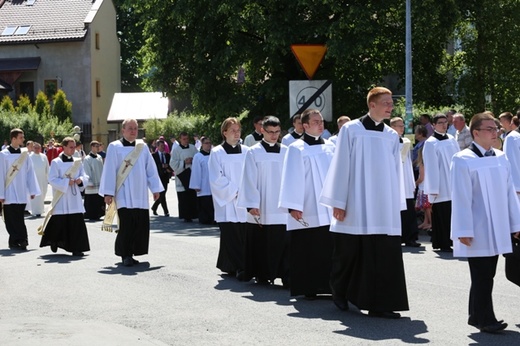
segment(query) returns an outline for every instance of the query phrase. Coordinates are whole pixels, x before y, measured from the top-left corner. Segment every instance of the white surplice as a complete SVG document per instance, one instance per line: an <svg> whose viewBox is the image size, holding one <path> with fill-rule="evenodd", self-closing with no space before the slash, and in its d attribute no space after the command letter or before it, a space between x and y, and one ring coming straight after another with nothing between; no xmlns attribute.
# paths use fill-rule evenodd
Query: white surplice
<svg viewBox="0 0 520 346"><path fill-rule="evenodd" d="M46 194L48 189L48 185L49 163L47 157L43 153L37 154L33 152L29 157L32 161L33 167L37 180L40 190L40 195L36 196L30 201L31 211L32 215L39 215L44 214L45 208L44 203Z"/></svg>
<svg viewBox="0 0 520 346"><path fill-rule="evenodd" d="M400 211L406 208L401 175L402 165L399 138L396 132L385 124L383 132L366 130L361 121L357 119L344 125L341 129L338 137L335 154L321 195L320 202L325 205L346 210L346 218L341 222L333 217L330 230L334 232L355 235L371 235L376 234L401 235L401 226Z"/></svg>
<svg viewBox="0 0 520 346"><path fill-rule="evenodd" d="M430 203L443 202L451 200L451 189L450 166L453 155L459 152L460 148L457 142L452 136L448 134L448 139L440 141L432 135L426 141L423 148L423 158L425 174L424 183L424 191L428 196ZM436 198L431 195L437 195Z"/></svg>
<svg viewBox="0 0 520 346"><path fill-rule="evenodd" d="M267 225L275 225L286 224L287 220L287 209L278 207L278 200L280 191L283 163L287 148L284 144L280 145L280 153L268 153L260 142L250 148L246 156L240 189L241 192L238 197L238 206L242 208L256 208L260 210L260 224ZM248 222L251 222L251 218L248 214ZM257 222L253 220L252 223Z"/></svg>
<svg viewBox="0 0 520 346"><path fill-rule="evenodd" d="M513 183L516 192L520 194L520 133L515 130L509 133L506 137L504 141L503 148L505 154L510 163L511 167Z"/></svg>
<svg viewBox="0 0 520 346"><path fill-rule="evenodd" d="M409 139L405 137L402 137L403 143L401 143L400 148L402 164L402 170L405 198L408 199L413 199L415 192L415 180L413 170L411 155L411 143Z"/></svg>
<svg viewBox="0 0 520 346"><path fill-rule="evenodd" d="M326 207L318 202L322 188L334 154L335 147L333 143L328 140L324 140L326 144L309 145L303 140L297 140L288 147L284 162L282 174L282 179L278 206L287 210L287 231L308 228L313 228L330 225L332 214L331 209ZM303 220L309 225L306 227L296 220L288 213L288 209L303 211Z"/></svg>
<svg viewBox="0 0 520 346"><path fill-rule="evenodd" d="M216 222L246 222L248 214L246 210L237 206L237 199L241 182L244 163L246 154L248 150L247 146L241 145L242 153L232 154L227 154L221 144L212 149L208 163L210 184L214 206Z"/></svg>
<svg viewBox="0 0 520 346"><path fill-rule="evenodd" d="M82 165L80 163L80 167L72 177L65 177L66 172L72 167L73 162L63 162L60 155L59 157L52 160L51 163L48 178L49 183L53 189L53 196L58 191L64 193L54 208L53 215L60 215L75 214L79 213L83 214L85 211L81 194L88 182L88 177L85 173ZM69 182L71 178L75 180L79 178L83 182L82 186L75 184L71 186ZM76 158L76 160L81 160L81 158Z"/></svg>
<svg viewBox="0 0 520 346"><path fill-rule="evenodd" d="M194 156L191 168L192 172L191 171L190 186L189 184L190 189L194 189L201 190L197 192L197 197L207 196L211 196L211 191L210 187L209 178L208 163L210 155L204 155L199 152Z"/></svg>
<svg viewBox="0 0 520 346"><path fill-rule="evenodd" d="M31 195L36 196L42 194L41 193L31 159L27 155L27 158L19 169L18 173L9 186L5 188L6 175L13 164L20 156L22 154L11 154L7 148L0 152L0 199L5 199L4 204L28 204Z"/></svg>
<svg viewBox="0 0 520 346"><path fill-rule="evenodd" d="M153 193L158 193L164 190L163 186L159 178L156 165L149 151L145 146L141 152L139 157L128 176L123 183L117 194L116 198L117 208L128 208L149 209L149 198L148 189ZM99 191L99 195L103 196L107 195L114 196L116 189L116 178L119 167L127 155L136 148L132 146L124 146L120 140L116 140L109 144L103 170Z"/></svg>
<svg viewBox="0 0 520 346"><path fill-rule="evenodd" d="M98 155L94 158L89 153L83 160L83 167L89 179L88 183L85 189L85 194L98 194L99 191L100 181L103 169L103 161L102 156Z"/></svg>
<svg viewBox="0 0 520 346"><path fill-rule="evenodd" d="M510 233L520 232L520 205L514 189L511 174L511 166L502 151L494 149L497 156L479 157L471 149L464 149L453 157L451 168L452 200L451 237L453 241L453 253L455 257L487 257L512 252ZM471 246L465 246L459 241L459 237L472 237Z"/></svg>
<svg viewBox="0 0 520 346"><path fill-rule="evenodd" d="M192 164L186 164L185 159L189 158L193 158L198 152L194 145L189 144L187 148L183 148L179 145L175 146L171 151L170 167L174 170L176 176L185 171L186 169L191 168ZM185 190L180 179L176 178L175 180L176 190L178 192L184 192Z"/></svg>

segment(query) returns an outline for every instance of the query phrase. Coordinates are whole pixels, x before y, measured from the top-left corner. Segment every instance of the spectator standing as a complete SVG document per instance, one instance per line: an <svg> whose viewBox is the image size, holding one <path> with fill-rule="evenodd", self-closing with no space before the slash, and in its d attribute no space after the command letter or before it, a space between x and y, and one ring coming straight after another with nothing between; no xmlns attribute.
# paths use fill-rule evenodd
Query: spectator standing
<svg viewBox="0 0 520 346"><path fill-rule="evenodd" d="M169 182L171 178L173 171L169 163L171 159L171 155L165 152L165 142L161 140L156 141L157 151L152 154L154 160L157 167L158 174L164 188L164 191L160 192L160 196L154 203L151 208L154 215L158 215L157 213L157 209L160 204L166 217L170 216L167 204L166 195L167 190Z"/></svg>

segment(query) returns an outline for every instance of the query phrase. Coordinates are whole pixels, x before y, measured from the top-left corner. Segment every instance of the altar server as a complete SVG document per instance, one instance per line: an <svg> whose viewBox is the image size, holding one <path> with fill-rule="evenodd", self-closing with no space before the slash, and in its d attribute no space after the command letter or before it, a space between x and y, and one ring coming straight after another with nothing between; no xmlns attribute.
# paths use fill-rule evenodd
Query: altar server
<svg viewBox="0 0 520 346"><path fill-rule="evenodd" d="M244 168L238 201L238 206L247 209L249 214L247 228L245 274L247 278L255 277L257 282L264 283L273 283L276 278L281 278L284 284L288 286L288 267L286 259L287 253L286 228L287 210L278 207L278 201L284 156L287 150L285 145L280 145L278 141L281 131L280 120L272 115L264 119L262 130L263 140L251 147L247 153Z"/></svg>
<svg viewBox="0 0 520 346"><path fill-rule="evenodd" d="M198 153L193 158L191 178L189 187L197 192L197 199L198 219L200 224L213 224L215 219L213 201L210 188L208 163L212 145L211 138L203 136L200 140L201 144L201 147Z"/></svg>
<svg viewBox="0 0 520 346"><path fill-rule="evenodd" d="M517 198L511 174L511 167L503 152L492 147L498 135L498 129L492 115L480 112L471 118L470 131L474 141L471 145L454 156L451 165L452 197L453 210L451 223L454 257L467 257L470 271L471 283L469 299L469 313L468 324L488 333L497 333L506 328L508 324L495 318L492 300L493 281L495 274L499 255L512 252L511 232L517 239L520 235L520 205Z"/></svg>
<svg viewBox="0 0 520 346"><path fill-rule="evenodd" d="M368 310L369 316L388 318L399 318L400 314L396 311L409 310L401 248L401 232L400 211L405 209L405 201L401 186L400 173L402 164L397 133L382 121L390 117L393 107L393 101L391 91L382 87L375 87L368 92L367 99L368 113L360 118L347 123L341 128L334 157L319 201L333 209L333 218L330 229L333 235L334 243L333 264L330 282L333 296L333 301L340 310L349 310L349 301L362 310Z"/></svg>
<svg viewBox="0 0 520 346"><path fill-rule="evenodd" d="M45 207L44 203L47 192L48 187L48 183L49 163L47 157L42 153L42 149L41 144L36 142L33 144L34 150L29 156L33 164L33 166L36 176L41 193L37 196L30 200L31 208L31 212L33 216L40 217L45 211Z"/></svg>
<svg viewBox="0 0 520 346"><path fill-rule="evenodd" d="M100 147L100 143L96 141L92 141L90 144L90 153L84 158L83 163L84 169L86 174L89 178L85 191L84 202L85 213L84 218L91 220L99 220L105 213L105 208L104 199L99 194L100 181L103 169L103 158L98 154Z"/></svg>
<svg viewBox="0 0 520 346"><path fill-rule="evenodd" d="M308 109L302 113L301 119L305 130L302 140L298 140L289 146L284 161L279 201L279 207L284 208L288 212L287 229L290 233L290 260L291 296L302 295L311 298L319 294L330 294L329 280L331 267L332 245L332 239L329 230L331 215L331 209L320 204L318 200L334 153L334 144L328 140L321 138L324 128L322 115L318 110Z"/></svg>
<svg viewBox="0 0 520 346"><path fill-rule="evenodd" d="M428 196L429 202L432 203L432 248L447 252L452 252L451 248L452 242L450 238L451 198L451 194L450 165L453 155L461 149L454 137L446 133L448 125L448 121L446 115L440 113L434 116L433 121L434 133L425 141L423 152L424 169L425 169L424 191Z"/></svg>
<svg viewBox="0 0 520 346"><path fill-rule="evenodd" d="M247 210L237 206L237 199L241 182L244 163L248 147L243 145L239 144L240 139L241 127L239 120L231 117L224 120L221 126L221 133L225 141L212 149L208 162L210 186L215 210L215 219L220 229L220 247L217 262L217 266L221 271L230 275L235 275L240 280L245 280L244 271L245 224L247 217Z"/></svg>
<svg viewBox="0 0 520 346"><path fill-rule="evenodd" d="M282 139L282 144L288 146L298 139L302 138L304 129L303 128L301 120L301 114L296 114L292 117L293 131L285 135Z"/></svg>

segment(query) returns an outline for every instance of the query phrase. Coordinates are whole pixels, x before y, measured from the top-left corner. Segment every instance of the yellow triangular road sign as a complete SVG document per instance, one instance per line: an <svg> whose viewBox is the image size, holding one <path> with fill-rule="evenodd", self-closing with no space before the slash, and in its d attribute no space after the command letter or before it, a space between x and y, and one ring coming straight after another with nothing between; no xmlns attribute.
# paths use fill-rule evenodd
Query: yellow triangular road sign
<svg viewBox="0 0 520 346"><path fill-rule="evenodd" d="M324 56L327 50L326 46L323 44L295 44L290 46L293 53L297 59L303 69L309 80L313 80L312 79Z"/></svg>

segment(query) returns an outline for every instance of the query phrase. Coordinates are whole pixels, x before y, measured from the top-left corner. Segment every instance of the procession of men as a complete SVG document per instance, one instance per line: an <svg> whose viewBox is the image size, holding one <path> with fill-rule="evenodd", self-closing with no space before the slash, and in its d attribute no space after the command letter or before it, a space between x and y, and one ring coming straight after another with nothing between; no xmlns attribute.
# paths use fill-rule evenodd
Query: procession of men
<svg viewBox="0 0 520 346"><path fill-rule="evenodd" d="M211 140L202 135L200 149L189 143L189 134L181 131L169 154L162 136L153 150L137 136L139 127L136 119L126 119L122 124L122 137L110 143L104 159L99 153L101 142L91 141L88 154L76 155L77 142L71 137L64 138L58 152L53 141L49 141L47 155L42 154L40 143L33 143L34 154L21 149L25 140L23 130L13 128L9 145L0 154L0 194L9 247L12 251L27 251L28 239L23 213L29 203L35 217L46 215L39 230L42 236L40 247L50 246L52 253L60 249L82 258L91 248L84 220L101 223L102 230L117 231L114 251L124 267L139 266L136 256L149 254L150 211L157 217L160 205L165 219L170 217L166 196L170 180L175 180L179 219L186 223L203 217L202 224L218 224L221 234L217 266L223 273L244 281L256 280L259 284L273 284L279 278L291 296L302 296L309 301L326 294L340 311L348 311L354 306L375 318L397 319L410 308L401 247L421 247L418 238L416 199L421 168L424 176L424 194L432 207L431 241L433 250L468 259L471 283L467 323L486 333L500 333L508 324L494 316L492 290L498 256L512 252L512 239L520 237L520 205L517 195L520 191L520 135L509 127L504 135L504 153L498 143L500 128L490 112L474 114L468 126L460 124L461 113L436 114L431 125L427 115L421 117L432 130L421 145L417 160L412 160L412 143L404 135L404 119L391 119L394 102L390 89L375 86L367 95L367 113L358 119L342 116L338 120L338 133L330 140L324 138L324 118L318 109L308 109L290 118L295 130L283 137L280 119L274 116L254 117L254 130L242 144L240 120L231 117L224 120L221 127L222 139L213 139L221 144L211 148ZM43 204L48 182L53 189L52 203L46 211ZM472 140L468 145L461 137L469 130Z"/></svg>

